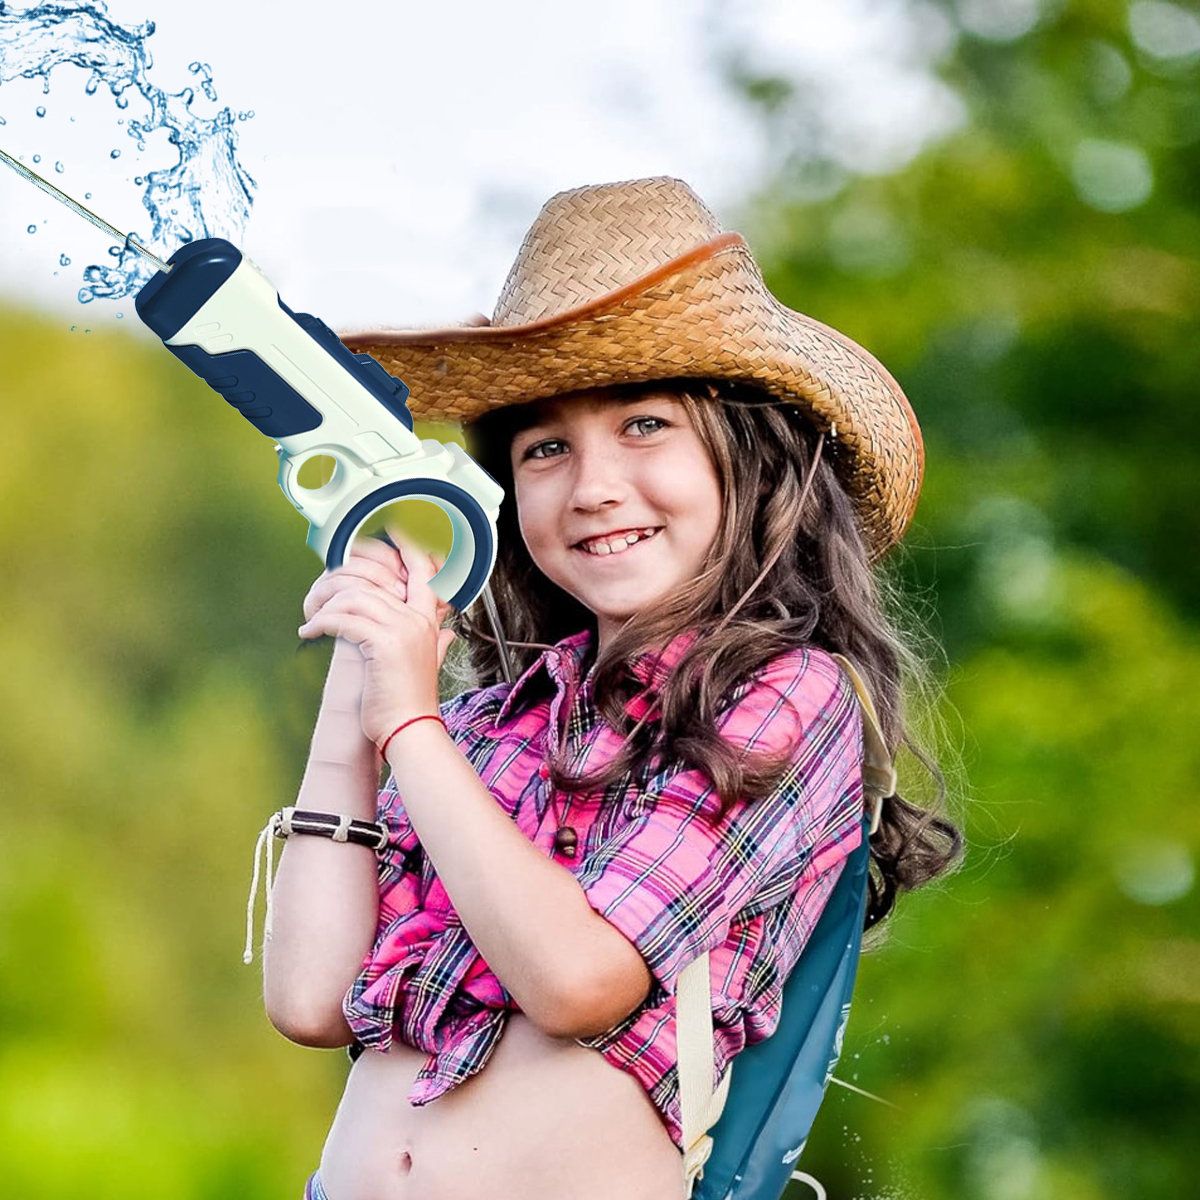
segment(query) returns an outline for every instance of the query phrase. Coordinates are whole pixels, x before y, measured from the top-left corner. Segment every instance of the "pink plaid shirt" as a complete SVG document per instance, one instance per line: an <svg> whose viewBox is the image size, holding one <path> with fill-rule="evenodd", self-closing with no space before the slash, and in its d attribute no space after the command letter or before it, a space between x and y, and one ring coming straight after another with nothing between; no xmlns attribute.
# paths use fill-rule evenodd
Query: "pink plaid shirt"
<svg viewBox="0 0 1200 1200"><path fill-rule="evenodd" d="M554 852L553 837L567 796L551 796L540 769L565 723L569 767L589 770L616 753L622 737L599 717L591 698L591 674L578 678L593 636L589 628L546 651L516 682L469 690L439 706L448 731L490 791L528 840L573 874L593 908L638 947L652 976L651 992L641 1006L604 1034L576 1040L640 1081L677 1146L682 1148L673 989L680 970L707 948L713 994L714 1088L733 1056L776 1031L782 991L850 852L862 840L862 724L853 686L828 653L814 646L798 647L777 658L735 691L717 721L722 736L739 749L794 747L793 764L772 794L762 801L735 803L723 821L713 820L718 797L707 775L676 763L651 776L647 787L616 784L604 794L571 797L566 820L579 834L575 859ZM351 1059L367 1048L387 1050L394 1036L428 1054L406 1098L420 1107L484 1068L517 1004L475 949L413 830L392 776L379 794L378 819L389 829L389 843L379 852L380 906L375 944L342 1004L355 1038ZM690 632L635 660L634 672L647 690L625 706L635 720L646 712L663 680L696 635Z"/></svg>

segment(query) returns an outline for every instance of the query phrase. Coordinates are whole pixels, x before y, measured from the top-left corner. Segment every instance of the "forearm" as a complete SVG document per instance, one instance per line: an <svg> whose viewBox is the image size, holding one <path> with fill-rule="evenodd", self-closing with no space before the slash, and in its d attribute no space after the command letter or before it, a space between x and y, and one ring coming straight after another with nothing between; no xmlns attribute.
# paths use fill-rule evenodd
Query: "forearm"
<svg viewBox="0 0 1200 1200"><path fill-rule="evenodd" d="M528 840L491 794L445 730L436 722L420 721L401 731L388 745L388 758L413 828L468 933L483 959L530 1019L550 1034L570 1023L574 998L582 996L609 949L604 942L609 927L590 905L571 873Z"/></svg>
<svg viewBox="0 0 1200 1200"><path fill-rule="evenodd" d="M373 943L378 915L378 861L375 849L350 842L340 843L320 836L293 836L284 841L272 892L272 935L263 953L264 1002L271 1019L286 1035L309 1041L344 1034L343 1042L332 1038L331 1045L348 1043L349 1031L340 1018L340 1003ZM358 649L339 645L327 679L296 807L375 821L380 762L375 745L363 734L360 721L361 666L352 660Z"/></svg>

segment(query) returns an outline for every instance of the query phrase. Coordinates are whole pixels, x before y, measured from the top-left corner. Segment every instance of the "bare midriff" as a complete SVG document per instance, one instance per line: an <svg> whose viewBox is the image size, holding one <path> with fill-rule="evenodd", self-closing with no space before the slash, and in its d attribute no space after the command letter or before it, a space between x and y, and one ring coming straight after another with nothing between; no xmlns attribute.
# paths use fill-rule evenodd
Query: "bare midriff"
<svg viewBox="0 0 1200 1200"><path fill-rule="evenodd" d="M411 1105L406 1096L427 1055L397 1040L387 1053L366 1049L354 1063L321 1156L320 1175L330 1200L581 1200L679 1200L684 1194L681 1154L645 1091L633 1076L609 1064L598 1051L542 1033L523 1013L513 1011L487 1065L457 1087L422 1106Z"/></svg>

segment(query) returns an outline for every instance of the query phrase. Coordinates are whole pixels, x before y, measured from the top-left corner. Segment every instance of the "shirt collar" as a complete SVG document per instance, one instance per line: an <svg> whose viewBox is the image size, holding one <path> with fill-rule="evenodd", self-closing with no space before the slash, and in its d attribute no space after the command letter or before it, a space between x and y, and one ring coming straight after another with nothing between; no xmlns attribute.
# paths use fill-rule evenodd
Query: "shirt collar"
<svg viewBox="0 0 1200 1200"><path fill-rule="evenodd" d="M550 682L554 690L561 690L568 683L578 679L581 667L592 651L594 635L590 626L557 642L553 649L544 650L526 671L516 680L497 713L496 725L507 721L522 695L533 696L536 684ZM638 653L631 659L631 671L642 685L642 691L627 703L626 712L636 720L649 710L658 691L697 635L696 630L686 630L668 641L661 653L652 649Z"/></svg>

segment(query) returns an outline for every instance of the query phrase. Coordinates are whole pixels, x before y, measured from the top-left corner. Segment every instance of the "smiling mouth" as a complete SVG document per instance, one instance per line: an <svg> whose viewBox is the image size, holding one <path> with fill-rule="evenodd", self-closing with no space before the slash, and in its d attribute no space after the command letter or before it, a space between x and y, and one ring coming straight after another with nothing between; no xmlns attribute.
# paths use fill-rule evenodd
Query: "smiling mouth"
<svg viewBox="0 0 1200 1200"><path fill-rule="evenodd" d="M572 546L571 550L591 559L606 559L621 558L636 550L643 545L655 539L664 527L658 527L649 536L639 538L633 545L626 544L626 548L613 551L587 551L581 545Z"/></svg>

